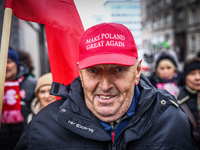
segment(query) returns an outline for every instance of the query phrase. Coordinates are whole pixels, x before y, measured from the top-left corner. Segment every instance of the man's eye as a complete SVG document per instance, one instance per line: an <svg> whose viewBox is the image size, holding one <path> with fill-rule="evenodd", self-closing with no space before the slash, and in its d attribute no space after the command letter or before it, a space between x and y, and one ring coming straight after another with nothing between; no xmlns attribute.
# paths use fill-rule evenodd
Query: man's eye
<svg viewBox="0 0 200 150"><path fill-rule="evenodd" d="M124 71L124 68L116 68L116 72L119 72Z"/></svg>
<svg viewBox="0 0 200 150"><path fill-rule="evenodd" d="M92 73L96 73L98 71L96 69L92 68L88 70L90 71L88 72Z"/></svg>
<svg viewBox="0 0 200 150"><path fill-rule="evenodd" d="M111 72L114 73L120 73L126 70L126 68L122 67L118 67L111 69Z"/></svg>

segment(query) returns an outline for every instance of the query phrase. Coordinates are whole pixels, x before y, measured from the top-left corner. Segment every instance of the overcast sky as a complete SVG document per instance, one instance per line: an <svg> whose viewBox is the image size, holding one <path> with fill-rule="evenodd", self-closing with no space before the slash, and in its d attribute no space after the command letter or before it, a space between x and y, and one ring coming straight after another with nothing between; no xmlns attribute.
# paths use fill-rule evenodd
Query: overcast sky
<svg viewBox="0 0 200 150"><path fill-rule="evenodd" d="M90 27L94 25L94 23L92 17L93 15L100 14L104 13L104 9L103 5L106 0L74 0L75 4L77 8L83 24L85 30Z"/></svg>

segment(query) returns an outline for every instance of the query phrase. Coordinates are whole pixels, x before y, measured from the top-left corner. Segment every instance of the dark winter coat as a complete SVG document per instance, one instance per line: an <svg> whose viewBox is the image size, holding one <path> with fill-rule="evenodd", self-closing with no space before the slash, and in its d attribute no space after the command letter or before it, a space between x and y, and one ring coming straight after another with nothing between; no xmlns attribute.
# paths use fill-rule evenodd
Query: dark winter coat
<svg viewBox="0 0 200 150"><path fill-rule="evenodd" d="M199 121L198 122L199 118L197 106L197 100L198 96L196 91L194 91L187 86L182 86L181 88L180 86L179 92L177 94L177 99L180 105L184 103L187 104L188 107L194 118L197 124ZM198 141L196 141L199 149L200 149L200 142ZM191 126L193 129L193 124L191 121Z"/></svg>
<svg viewBox="0 0 200 150"><path fill-rule="evenodd" d="M141 94L134 113L129 123L119 135L113 143L110 136L103 128L99 121L88 109L85 104L83 90L81 84L80 79L76 78L69 88L57 85L53 83L52 92L65 97L65 99L59 100L49 105L39 112L28 125L15 149L16 150L54 150L109 150L113 149L118 150L182 150L194 150L193 143L191 138L188 119L178 106L174 98L163 90L158 90L154 88L146 78L142 76L139 83L139 87Z"/></svg>
<svg viewBox="0 0 200 150"><path fill-rule="evenodd" d="M188 107L191 111L196 121L199 119L197 107L197 92L192 90L188 87L187 88L184 86L182 87L180 87L179 92L177 94L177 99L179 102L179 104L186 103Z"/></svg>
<svg viewBox="0 0 200 150"><path fill-rule="evenodd" d="M21 63L20 64L18 69L18 73L15 79L14 80L18 79L23 76L24 76L24 80L20 83L20 94L21 92L23 93L19 95L23 97L21 97L21 112L23 116L24 120L24 122L15 124L1 124L0 139L0 149L3 150L13 150L14 147L18 141L25 126L26 122L27 115L31 112L30 108L30 104L32 100L35 96L34 91L36 83L36 79L32 77L29 76L29 70L27 66Z"/></svg>

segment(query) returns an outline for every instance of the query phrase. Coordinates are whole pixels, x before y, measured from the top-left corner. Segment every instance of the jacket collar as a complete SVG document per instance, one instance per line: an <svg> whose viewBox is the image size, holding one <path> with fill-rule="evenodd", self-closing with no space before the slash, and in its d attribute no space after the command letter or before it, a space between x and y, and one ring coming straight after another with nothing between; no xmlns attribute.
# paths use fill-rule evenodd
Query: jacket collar
<svg viewBox="0 0 200 150"><path fill-rule="evenodd" d="M18 79L23 76L27 76L29 73L29 69L28 68L24 63L20 62L19 64L17 76L16 76L15 80Z"/></svg>
<svg viewBox="0 0 200 150"><path fill-rule="evenodd" d="M192 90L189 86L185 85L185 88L189 93L193 94L197 94L197 91Z"/></svg>

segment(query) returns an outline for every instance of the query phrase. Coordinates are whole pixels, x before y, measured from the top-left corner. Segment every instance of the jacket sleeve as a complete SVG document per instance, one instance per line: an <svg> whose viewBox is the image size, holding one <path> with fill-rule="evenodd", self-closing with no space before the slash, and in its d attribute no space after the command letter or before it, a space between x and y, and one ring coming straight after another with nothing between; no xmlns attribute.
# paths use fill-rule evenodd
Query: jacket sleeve
<svg viewBox="0 0 200 150"><path fill-rule="evenodd" d="M159 139L159 140L164 141L165 144L170 143L169 147L171 146L184 149L196 149L194 139L191 133L189 121L187 117L184 113L180 108L176 108L176 107L172 105L161 115L163 116L158 118L156 125L157 124L151 131L158 134L160 138Z"/></svg>
<svg viewBox="0 0 200 150"><path fill-rule="evenodd" d="M26 127L24 131L23 131L21 136L17 144L14 149L15 150L24 150L28 149L28 145L30 138L31 123L31 121Z"/></svg>

